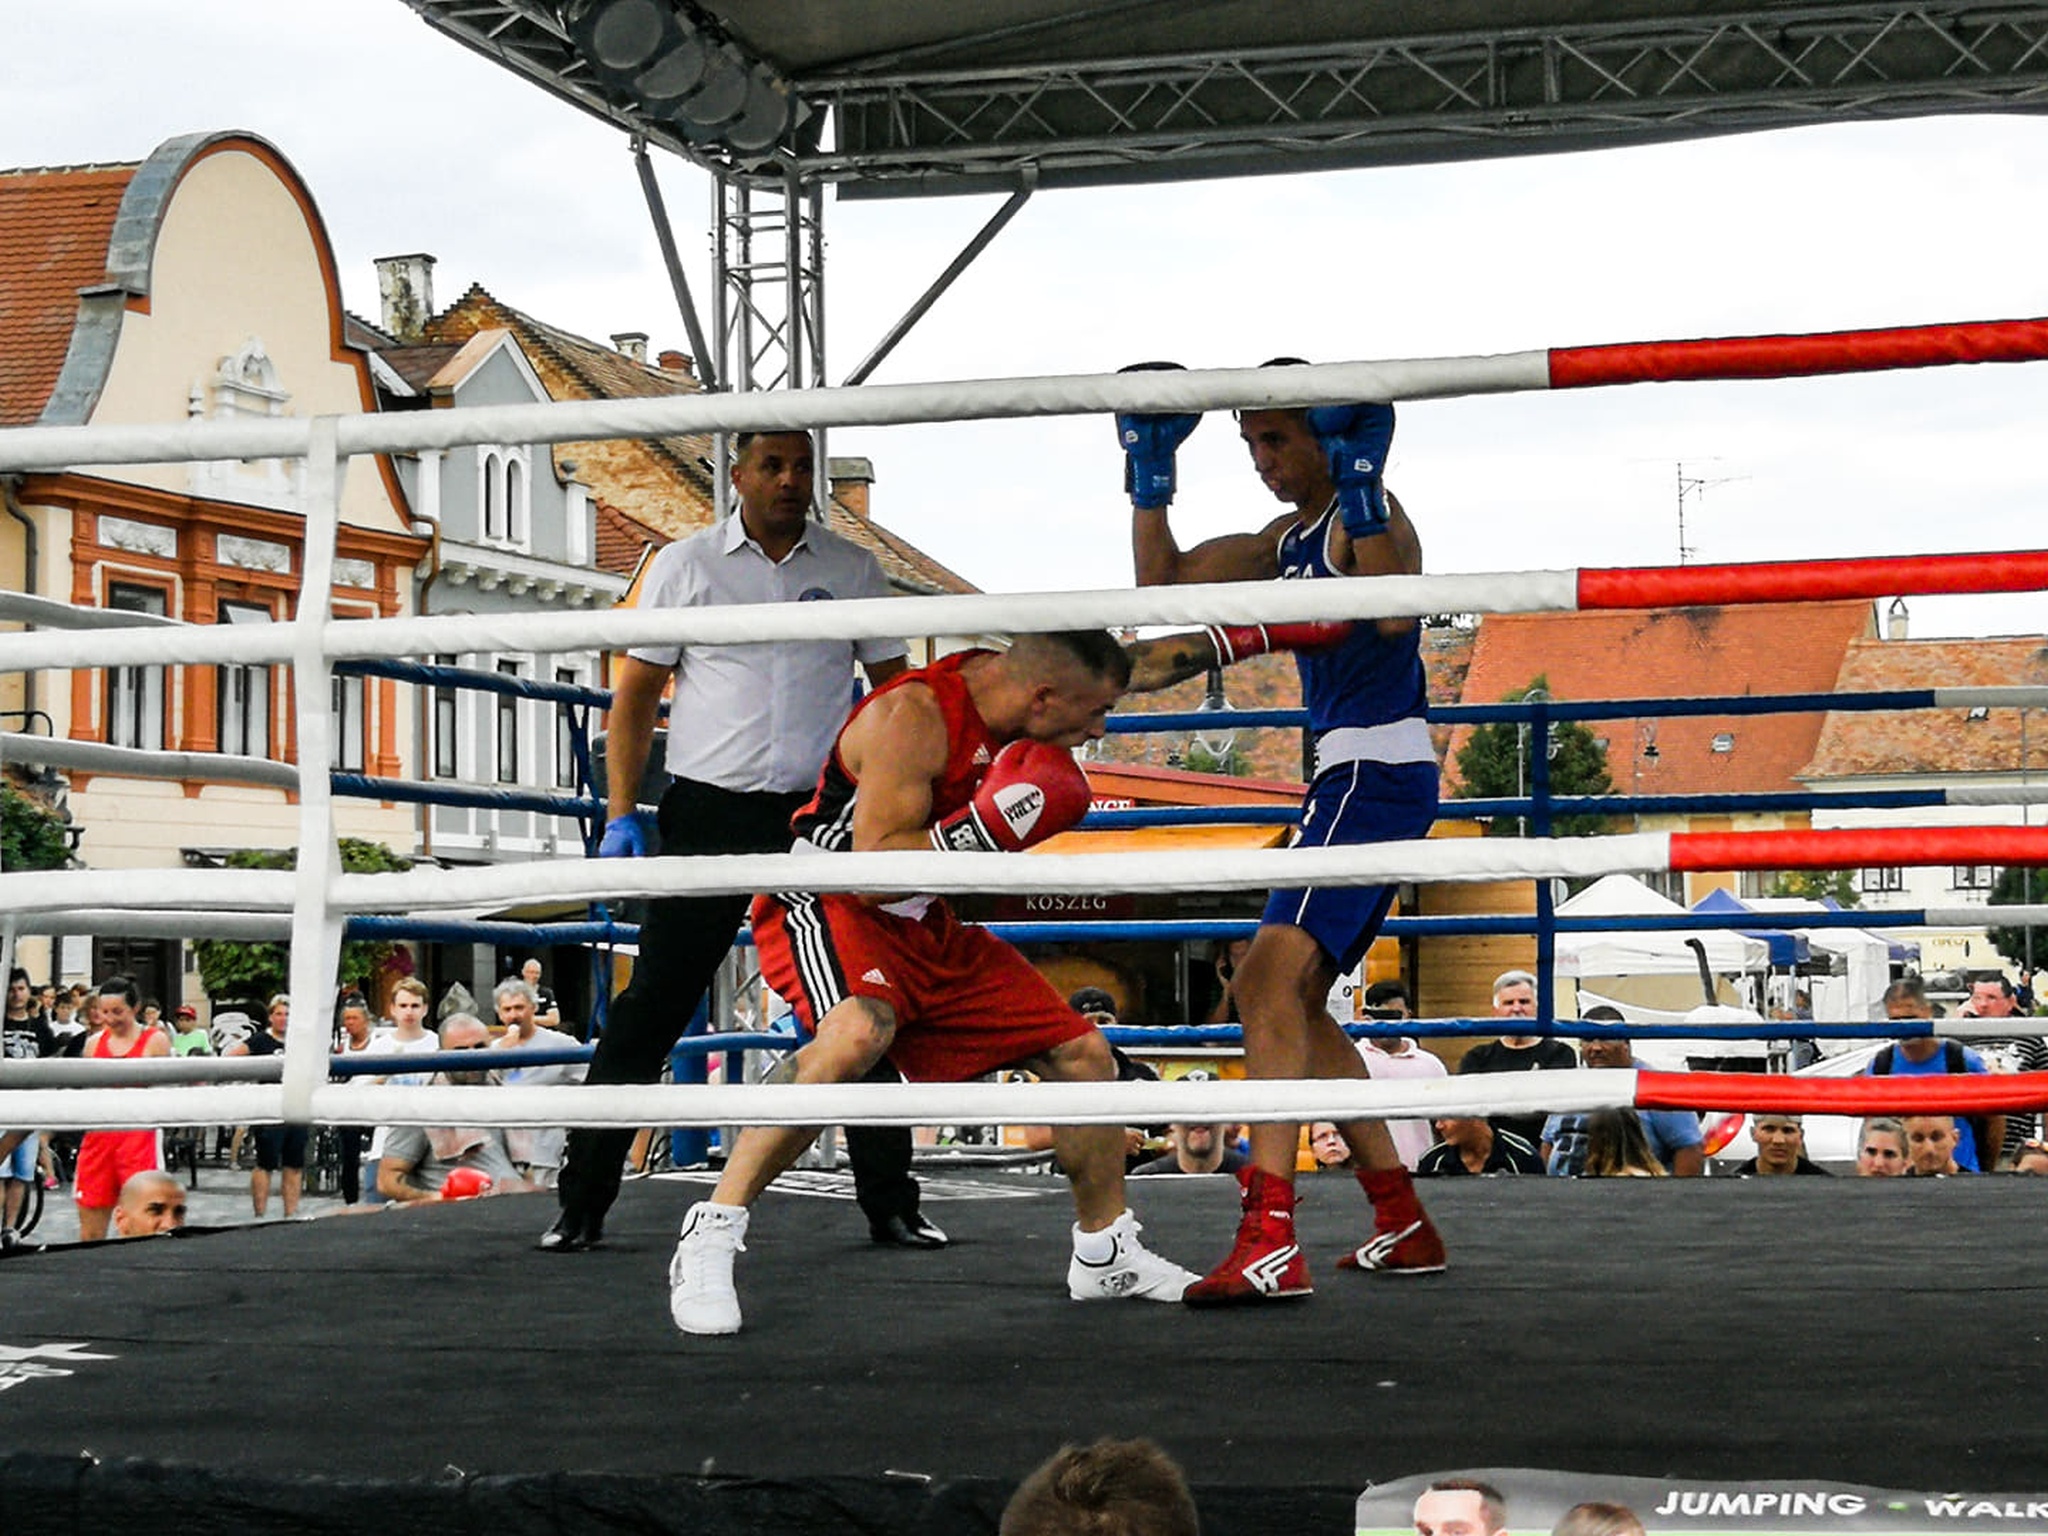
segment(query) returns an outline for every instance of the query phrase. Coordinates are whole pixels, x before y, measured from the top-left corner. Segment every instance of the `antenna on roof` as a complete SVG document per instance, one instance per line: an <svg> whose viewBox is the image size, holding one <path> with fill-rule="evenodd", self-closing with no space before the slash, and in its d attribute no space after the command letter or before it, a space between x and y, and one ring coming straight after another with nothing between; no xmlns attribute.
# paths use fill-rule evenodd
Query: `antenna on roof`
<svg viewBox="0 0 2048 1536"><path fill-rule="evenodd" d="M1686 474L1683 463L1676 463L1678 541L1678 561L1681 566L1688 564L1697 549L1687 542L1686 518L1686 506L1688 498L1701 496L1706 488L1748 478L1744 476L1729 476L1710 479Z"/></svg>

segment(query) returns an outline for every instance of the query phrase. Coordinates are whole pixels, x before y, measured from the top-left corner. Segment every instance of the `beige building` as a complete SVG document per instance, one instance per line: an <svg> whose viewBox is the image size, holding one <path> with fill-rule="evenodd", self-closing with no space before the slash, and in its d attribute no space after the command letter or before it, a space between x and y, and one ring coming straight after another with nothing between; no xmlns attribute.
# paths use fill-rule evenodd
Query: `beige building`
<svg viewBox="0 0 2048 1536"><path fill-rule="evenodd" d="M138 164L0 171L0 425L111 425L360 413L376 406L367 356L348 342L334 256L310 191L276 148L248 134L218 133L174 138ZM0 585L82 608L125 609L198 624L280 622L295 616L304 556L305 476L297 460L105 468L7 477L0 529ZM297 761L290 669L254 666L124 667L4 679L6 727L119 746ZM283 789L224 782L203 772L169 780L73 771L67 800L84 862L98 868L169 868L211 862L235 848L289 848L297 839L297 805ZM344 466L333 612L338 616L392 616L412 611L415 566L426 552L389 461L371 456ZM393 682L338 678L330 698L337 768L396 777L413 762L413 708ZM128 969L169 1000L197 986L179 946L106 935L22 957L37 977ZM339 832L410 852L415 840L410 807L340 799L335 809Z"/></svg>

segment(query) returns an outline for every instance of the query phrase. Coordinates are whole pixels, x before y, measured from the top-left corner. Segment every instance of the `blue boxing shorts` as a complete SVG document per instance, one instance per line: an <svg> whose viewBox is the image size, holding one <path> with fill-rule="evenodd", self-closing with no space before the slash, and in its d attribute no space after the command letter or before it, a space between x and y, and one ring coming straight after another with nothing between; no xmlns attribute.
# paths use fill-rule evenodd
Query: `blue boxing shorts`
<svg viewBox="0 0 2048 1536"><path fill-rule="evenodd" d="M1292 847L1353 846L1424 838L1436 819L1439 771L1435 762L1387 763L1356 760L1335 764L1317 776L1305 796L1299 834ZM1351 971L1371 944L1394 901L1395 887L1364 885L1274 890L1262 914L1262 924L1300 927L1316 940L1340 973Z"/></svg>

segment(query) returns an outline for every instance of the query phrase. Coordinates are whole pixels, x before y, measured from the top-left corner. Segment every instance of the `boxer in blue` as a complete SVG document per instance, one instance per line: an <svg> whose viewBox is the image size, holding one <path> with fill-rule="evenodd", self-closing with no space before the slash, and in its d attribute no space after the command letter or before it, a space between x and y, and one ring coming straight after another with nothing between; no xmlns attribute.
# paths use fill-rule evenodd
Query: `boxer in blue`
<svg viewBox="0 0 2048 1536"><path fill-rule="evenodd" d="M1138 585L1243 580L1348 578L1420 572L1422 551L1415 530L1382 481L1395 415L1388 404L1245 411L1238 416L1240 434L1267 489L1291 509L1256 533L1227 535L1181 550L1168 523L1176 451L1201 418L1192 414L1118 416L1117 427L1126 455ZM1298 846L1354 845L1425 837L1435 817L1439 773L1424 716L1426 695L1416 620L1398 619L1327 625L1218 626L1186 639L1171 656L1149 655L1167 642L1141 647L1133 689L1280 648L1294 651L1315 744L1314 775L1304 801ZM1392 905L1390 886L1274 890L1232 987L1242 1016L1248 1075L1266 1079L1367 1077L1363 1061L1325 1006L1334 978L1358 964ZM1293 1222L1297 1125L1255 1124L1240 1227L1231 1255L1183 1295L1190 1306L1234 1305L1309 1295L1312 1285ZM1376 1218L1371 1238L1338 1260L1340 1266L1401 1275L1443 1270L1445 1251L1381 1122L1357 1119L1340 1126Z"/></svg>

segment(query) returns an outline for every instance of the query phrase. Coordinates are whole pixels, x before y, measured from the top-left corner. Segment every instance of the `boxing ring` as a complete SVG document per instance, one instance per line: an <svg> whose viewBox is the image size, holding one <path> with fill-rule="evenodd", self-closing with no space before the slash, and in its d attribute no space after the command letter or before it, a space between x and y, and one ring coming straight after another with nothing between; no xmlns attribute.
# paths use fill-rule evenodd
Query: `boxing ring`
<svg viewBox="0 0 2048 1536"><path fill-rule="evenodd" d="M515 1199L36 1255L5 1266L0 1522L10 1533L208 1521L232 1503L252 1530L290 1518L341 1531L426 1519L512 1530L986 1530L1013 1481L1063 1438L1153 1432L1194 1469L1214 1529L1337 1529L1364 1483L1439 1465L1547 1465L1643 1475L1819 1477L2023 1489L2039 1477L2029 1398L2048 1353L2029 1321L2048 1299L2018 1247L2033 1210L2031 1181L1446 1181L1427 1192L1455 1262L1448 1276L1388 1283L1334 1272L1362 1208L1347 1186L1305 1202L1301 1226L1323 1284L1313 1305L1245 1314L1069 1306L1055 1284L1069 1216L1061 1189L986 1173L933 1182L954 1246L935 1256L869 1248L829 1175L770 1191L741 1271L751 1321L737 1340L679 1340L661 1313L662 1267L693 1174L629 1186L599 1251L570 1261L534 1253L541 1202ZM1860 1082L1629 1070L1445 1080L798 1086L406 1087L330 1083L326 1022L344 936L486 932L448 914L512 904L776 889L885 892L1229 891L1308 883L1537 882L1535 917L1392 920L1445 933L1570 931L1543 897L1549 880L1602 874L1965 863L2048 865L2048 829L1981 826L1473 840L1292 851L1000 855L895 853L551 862L345 875L332 859L336 794L399 798L435 790L250 763L246 772L300 796L295 870L0 872L0 939L98 927L291 940L292 1020L274 1081L181 1061L176 1084L58 1087L55 1074L11 1070L0 1085L0 1123L44 1126L305 1122L622 1126L1249 1121L1637 1108L1986 1112L2048 1103L2048 1075ZM1386 399L2048 358L2048 320L1299 368L1129 374L162 427L15 429L0 434L0 470L301 455L312 490L299 618L265 627L110 625L0 635L0 670L249 664L292 669L301 761L327 762L329 677L448 652L1540 611L2048 588L2048 550L1670 568L1588 569L565 615L325 620L344 457L475 442ZM1206 1264L1236 1206L1229 1181L1166 1179L1133 1194L1155 1250ZM1971 1384L1912 1445L1866 1434L1866 1407L1911 1381ZM2048 689L1944 689L1850 700L1865 708L2041 705ZM1625 1384L1680 1375L1712 1385L1700 1410L1652 1417ZM1531 723L1650 711L1642 700L1488 707ZM1527 799L1447 805L1450 813L1551 815L1587 809L1538 781ZM0 744L119 772L113 747ZM1730 1410L1733 1384L1768 1383L1773 1401L1744 1419ZM624 924L559 924L564 943L628 939ZM1546 970L1540 1033L1630 1033L1555 1018ZM1387 1033L1495 1032L1484 1020L1388 1026ZM535 796L526 808L588 818L587 797ZM1062 923L1006 930L1039 941L1104 930ZM1601 808L1679 810L1671 797L1608 797ZM1751 702L1756 709L1834 707L1821 695ZM780 1044L758 1036L707 1040L707 1051ZM1918 1303L1941 1327L1898 1328ZM1827 1034L1774 1022L1749 1033Z"/></svg>

